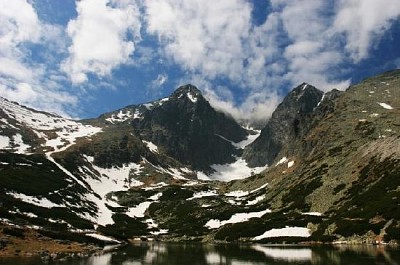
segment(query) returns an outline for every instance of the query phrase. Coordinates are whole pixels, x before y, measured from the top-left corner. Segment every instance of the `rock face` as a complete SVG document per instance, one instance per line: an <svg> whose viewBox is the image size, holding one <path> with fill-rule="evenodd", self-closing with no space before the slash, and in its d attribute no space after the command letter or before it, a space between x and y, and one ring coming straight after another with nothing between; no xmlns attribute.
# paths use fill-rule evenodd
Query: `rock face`
<svg viewBox="0 0 400 265"><path fill-rule="evenodd" d="M303 136L309 129L309 125L307 122L307 117L311 116L315 111L323 96L323 92L308 84L304 83L292 90L273 113L271 118L268 122L266 126L262 129L261 134L253 143L246 147L243 155L245 159L251 167L271 165L280 153L282 149L292 144Z"/></svg>
<svg viewBox="0 0 400 265"><path fill-rule="evenodd" d="M137 119L132 122L134 128L136 132L142 139L152 142L165 152L169 156L173 157L182 163L191 165L194 169L207 170L211 164L223 164L234 161L234 156L240 155L239 151L231 143L244 140L248 133L230 117L220 112L215 111L205 99L197 88L191 85L187 85L179 88L161 105L150 110L144 113L141 119Z"/></svg>

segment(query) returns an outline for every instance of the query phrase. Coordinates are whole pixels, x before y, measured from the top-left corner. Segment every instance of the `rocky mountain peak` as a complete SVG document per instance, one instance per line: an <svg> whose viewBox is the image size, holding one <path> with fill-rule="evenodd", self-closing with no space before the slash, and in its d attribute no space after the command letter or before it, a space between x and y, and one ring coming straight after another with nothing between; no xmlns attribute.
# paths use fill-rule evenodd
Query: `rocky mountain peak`
<svg viewBox="0 0 400 265"><path fill-rule="evenodd" d="M173 92L171 96L169 97L172 99L180 99L185 98L183 99L188 99L192 102L195 103L197 102L199 98L203 98L201 91L196 87L190 84L186 84L188 85L181 86Z"/></svg>
<svg viewBox="0 0 400 265"><path fill-rule="evenodd" d="M305 122L305 116L313 112L321 101L324 93L313 86L306 83L302 83L291 91L273 113L271 118L262 131L260 137L255 140L252 144L247 147L244 153L244 156L249 165L253 167L258 166L271 165L277 157L282 149L284 149L287 144L292 142L308 129L307 124Z"/></svg>
<svg viewBox="0 0 400 265"><path fill-rule="evenodd" d="M293 108L299 113L308 113L313 111L313 110L318 104L321 100L324 93L318 89L311 85L307 83L302 83L302 84L293 89L285 98L283 102L281 103L282 107L280 108L278 107L276 111L281 111L285 108Z"/></svg>

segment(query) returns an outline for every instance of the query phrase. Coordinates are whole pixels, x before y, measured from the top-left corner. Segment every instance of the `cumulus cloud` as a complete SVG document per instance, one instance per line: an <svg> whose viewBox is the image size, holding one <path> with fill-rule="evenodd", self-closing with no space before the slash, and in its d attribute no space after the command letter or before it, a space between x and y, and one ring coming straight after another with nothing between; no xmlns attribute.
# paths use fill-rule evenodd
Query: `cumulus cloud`
<svg viewBox="0 0 400 265"><path fill-rule="evenodd" d="M237 81L241 79L241 70L243 70L243 58L242 54L245 53L243 43L248 37L251 24L251 7L246 1L236 0L224 0L211 2L202 0L194 0L190 1L182 0L145 0L146 14L146 20L148 24L147 31L158 36L161 43L164 47L164 53L166 57L179 64L184 68L194 72L198 72L210 78L214 78L222 75Z"/></svg>
<svg viewBox="0 0 400 265"><path fill-rule="evenodd" d="M140 23L138 7L134 1L100 0L81 0L76 3L78 15L76 19L72 20L68 23L67 32L73 42L69 48L69 57L63 63L62 68L70 77L73 83L78 84L87 81L89 73L102 77L109 75L113 69L121 65L129 62L129 56L135 51L135 45L133 40L128 40L128 35L132 35L135 40L140 40Z"/></svg>
<svg viewBox="0 0 400 265"><path fill-rule="evenodd" d="M0 0L0 95L14 101L33 107L58 113L65 114L65 106L75 105L77 101L76 97L62 90L59 84L52 79L49 71L46 65L31 60L29 46L30 44L43 45L51 49L57 50L60 38L60 29L56 26L45 24L40 21L36 12L32 5L27 0L14 0L12 1Z"/></svg>
<svg viewBox="0 0 400 265"><path fill-rule="evenodd" d="M254 25L251 15L253 7L249 1L241 0L222 0L217 2L209 0L146 0L144 4L146 12L147 32L158 37L161 50L166 58L182 67L200 87L205 83L205 90L214 106L227 111L236 117L261 117L268 118L279 100L279 91L286 85L293 87L303 82L308 82L325 91L335 88L346 89L352 81L343 78L342 66L358 62L362 59L368 57L369 51L383 33L399 15L400 7L397 0L349 0L332 1L318 0L270 0L270 11L264 23ZM229 81L232 86L239 86L247 97L240 101L226 97L217 84L212 87L206 85L218 83L221 78Z"/></svg>
<svg viewBox="0 0 400 265"><path fill-rule="evenodd" d="M307 82L312 84L325 91L330 90L333 88L344 89L349 86L351 80L337 80L336 72L331 70L341 65L344 62L345 58L337 44L331 31L332 20L325 12L331 8L329 1L319 0L302 0L298 1L278 0L272 0L272 7L278 12L287 36L288 44L284 49L283 56L287 64L287 69L284 78L290 82L291 86L295 86L303 82Z"/></svg>
<svg viewBox="0 0 400 265"><path fill-rule="evenodd" d="M28 81L32 79L33 74L29 66L24 61L24 52L21 45L26 42L30 42L34 43L39 41L41 36L41 26L37 15L34 9L27 1L23 0L8 1L2 0L0 3L0 62L2 66L0 69L0 76L11 78L21 81Z"/></svg>
<svg viewBox="0 0 400 265"><path fill-rule="evenodd" d="M336 14L333 26L335 32L344 34L346 41L345 47L355 61L357 62L368 57L369 51L371 48L391 25L392 22L400 17L400 5L398 0L382 0L378 1L374 0L339 0L336 4Z"/></svg>
<svg viewBox="0 0 400 265"><path fill-rule="evenodd" d="M275 100L270 101L271 97L261 96L256 101L254 97L236 105L233 99L226 99L220 89L218 91L210 85L214 79L224 78L233 84L242 88L245 93L251 92L255 95L276 94L270 85L275 78L268 77L283 70L277 62L279 50L277 38L279 33L276 29L279 23L278 16L271 14L263 24L259 26L253 25L251 16L252 6L248 1L238 0L207 1L201 0L150 0L145 1L147 28L147 32L157 36L161 45L161 49L164 55L169 61L177 64L187 71L189 77L183 79L195 84L205 91L212 105L232 114L236 118L241 119L252 116L256 113L262 113L263 119L270 116L271 112L267 106L276 106Z"/></svg>

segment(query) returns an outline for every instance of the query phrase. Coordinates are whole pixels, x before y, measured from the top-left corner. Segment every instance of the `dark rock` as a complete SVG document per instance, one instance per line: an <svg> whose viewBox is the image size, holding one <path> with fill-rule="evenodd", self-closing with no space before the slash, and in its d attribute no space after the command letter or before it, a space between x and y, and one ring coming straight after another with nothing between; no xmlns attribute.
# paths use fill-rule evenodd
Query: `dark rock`
<svg viewBox="0 0 400 265"><path fill-rule="evenodd" d="M261 135L250 145L245 150L243 156L251 167L271 165L285 145L291 144L296 139L300 138L309 129L307 125L304 121L306 116L314 112L323 97L323 92L308 84L303 83L288 94L282 102L273 113L271 118L261 132Z"/></svg>

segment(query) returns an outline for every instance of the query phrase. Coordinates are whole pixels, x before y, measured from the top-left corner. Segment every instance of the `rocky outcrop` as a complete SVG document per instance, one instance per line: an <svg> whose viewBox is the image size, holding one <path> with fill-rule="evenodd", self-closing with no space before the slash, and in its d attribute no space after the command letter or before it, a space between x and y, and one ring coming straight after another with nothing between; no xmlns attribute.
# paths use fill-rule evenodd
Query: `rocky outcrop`
<svg viewBox="0 0 400 265"><path fill-rule="evenodd" d="M316 108L323 98L323 92L308 84L304 83L292 90L288 95L273 113L271 118L261 132L261 135L251 144L245 149L243 156L251 167L271 165L282 149L286 146L293 144L293 142L300 138L308 131L309 127L306 121L307 116L314 112Z"/></svg>

